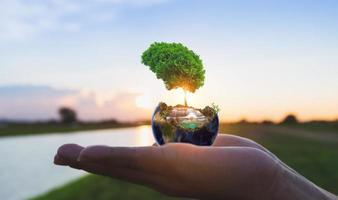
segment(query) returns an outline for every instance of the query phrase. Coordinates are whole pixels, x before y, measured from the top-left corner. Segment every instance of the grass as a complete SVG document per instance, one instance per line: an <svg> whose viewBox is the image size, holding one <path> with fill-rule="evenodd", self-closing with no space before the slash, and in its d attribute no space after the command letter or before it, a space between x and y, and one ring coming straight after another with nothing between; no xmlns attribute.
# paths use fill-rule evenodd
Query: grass
<svg viewBox="0 0 338 200"><path fill-rule="evenodd" d="M304 123L300 124L290 125L291 128L295 128L299 129L306 130L314 132L322 133L325 132L334 133L338 134L338 125L337 121L336 123L318 122L307 122L309 123Z"/></svg>
<svg viewBox="0 0 338 200"><path fill-rule="evenodd" d="M162 194L150 189L143 186L128 183L116 180L110 178L93 175L88 175L64 186L56 189L48 193L38 197L34 198L34 200L57 200L76 199L87 200L114 199L124 199L129 200L140 199L153 199L164 200L175 199L173 198L167 197Z"/></svg>
<svg viewBox="0 0 338 200"><path fill-rule="evenodd" d="M4 126L0 127L0 137L3 136L18 136L36 134L61 133L66 133L75 131L88 130L93 130L113 128L128 127L139 125L140 124L124 123L82 123L72 124L66 125L68 124L54 123L9 123L11 124L7 124Z"/></svg>
<svg viewBox="0 0 338 200"><path fill-rule="evenodd" d="M226 125L221 126L221 131L249 138L263 145L277 156L288 165L316 184L338 195L338 144L336 143L323 142L295 137L289 135L275 134L262 131L262 127L258 125L236 125L232 126Z"/></svg>
<svg viewBox="0 0 338 200"><path fill-rule="evenodd" d="M258 125L223 125L219 128L221 132L229 133L249 138L263 145L276 155L287 164L316 184L331 192L338 194L338 145L334 143L321 142L312 140L295 137L289 135L275 134L265 131L263 126ZM104 177L90 175L56 189L34 199L37 200L50 200L73 199L96 199L98 200L113 199L172 199L150 189L145 187L111 179Z"/></svg>

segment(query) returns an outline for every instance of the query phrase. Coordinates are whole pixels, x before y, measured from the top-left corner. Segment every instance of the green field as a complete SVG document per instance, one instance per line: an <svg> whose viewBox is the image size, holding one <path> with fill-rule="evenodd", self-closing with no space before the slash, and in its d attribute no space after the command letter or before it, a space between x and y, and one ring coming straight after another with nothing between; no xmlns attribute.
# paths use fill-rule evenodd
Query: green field
<svg viewBox="0 0 338 200"><path fill-rule="evenodd" d="M283 161L316 184L338 195L338 143L329 141L325 142L300 137L296 137L291 134L277 134L270 131L272 126L252 125L221 125L221 132L234 134L253 139L266 147ZM77 199L95 199L99 200L108 199L172 199L161 194L142 186L135 185L107 178L97 176L89 175L55 190L36 198L40 200Z"/></svg>
<svg viewBox="0 0 338 200"><path fill-rule="evenodd" d="M60 188L54 190L42 196L35 198L35 199L58 200L77 200L75 199L84 200L98 200L103 199L107 200L114 199L132 199L130 200L139 199L173 199L162 195L162 194L143 186L128 183L116 180L110 178L93 175L89 175L68 184Z"/></svg>
<svg viewBox="0 0 338 200"><path fill-rule="evenodd" d="M130 127L139 125L141 124L125 123L80 123L72 124L50 123L11 123L1 126L0 127L0 137L3 136L18 136L36 134L62 133L66 133L75 131L90 130L104 129L115 128Z"/></svg>
<svg viewBox="0 0 338 200"><path fill-rule="evenodd" d="M234 134L252 139L264 146L280 158L284 162L304 176L316 184L338 195L338 143L328 141L326 142L303 138L286 134L277 134L264 130L270 130L271 127L264 127L258 125L254 126L249 125L245 126L222 126L222 132ZM320 134L316 128L316 133ZM295 129L295 134L298 134Z"/></svg>

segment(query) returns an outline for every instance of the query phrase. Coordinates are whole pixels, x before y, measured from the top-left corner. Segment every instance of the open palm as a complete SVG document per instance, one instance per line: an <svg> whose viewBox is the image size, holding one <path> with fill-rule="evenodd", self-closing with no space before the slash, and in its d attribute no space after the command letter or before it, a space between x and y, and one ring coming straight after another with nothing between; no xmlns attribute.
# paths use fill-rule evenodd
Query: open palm
<svg viewBox="0 0 338 200"><path fill-rule="evenodd" d="M322 199L326 198L335 199L336 197L316 186L280 161L277 157L260 145L250 140L235 136L222 134L218 136L213 146L209 147L204 147L187 144L177 143L168 144L163 146L135 147L122 147L92 146L85 148L75 144L65 144L59 148L54 160L55 164L68 166L97 174L141 184L146 185L167 195L203 199Z"/></svg>

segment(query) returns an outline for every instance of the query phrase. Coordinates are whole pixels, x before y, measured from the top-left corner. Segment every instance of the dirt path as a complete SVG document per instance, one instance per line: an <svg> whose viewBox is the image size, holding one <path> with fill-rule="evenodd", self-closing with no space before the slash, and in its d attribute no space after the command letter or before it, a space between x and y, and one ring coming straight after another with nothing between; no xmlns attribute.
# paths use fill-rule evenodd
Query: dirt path
<svg viewBox="0 0 338 200"><path fill-rule="evenodd" d="M264 127L263 131L267 131L273 133L288 135L292 135L291 136L303 138L315 140L324 142L337 143L338 143L338 135L337 133L323 132L316 132L294 128L286 127L282 127L278 126L280 127Z"/></svg>

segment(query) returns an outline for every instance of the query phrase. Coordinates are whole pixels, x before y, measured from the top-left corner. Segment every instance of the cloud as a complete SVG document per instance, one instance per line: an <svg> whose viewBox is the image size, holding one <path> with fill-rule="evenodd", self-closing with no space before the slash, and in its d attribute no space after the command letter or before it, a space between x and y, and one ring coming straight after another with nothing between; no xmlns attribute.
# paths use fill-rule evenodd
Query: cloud
<svg viewBox="0 0 338 200"><path fill-rule="evenodd" d="M146 119L152 116L149 110L136 107L135 102L136 98L141 94L124 92L120 93L98 105L97 101L97 97L95 93L84 93L78 90L62 89L57 89L46 86L2 86L0 89L0 119L31 120L35 120L56 119L58 116L57 111L62 106L68 106L74 108L77 112L81 120L95 120L115 118L124 121L130 121Z"/></svg>
<svg viewBox="0 0 338 200"><path fill-rule="evenodd" d="M81 0L40 0L36 1L16 0L0 0L0 39L25 39L28 37L32 37L46 32L61 31L77 31L89 23L105 22L114 19L118 11L117 7L126 6L149 6L160 3L166 2L168 0Z"/></svg>
<svg viewBox="0 0 338 200"><path fill-rule="evenodd" d="M161 3L167 2L169 0L95 0L98 2L112 3L117 4L123 4L136 5L140 5L144 6L147 5L151 5Z"/></svg>

